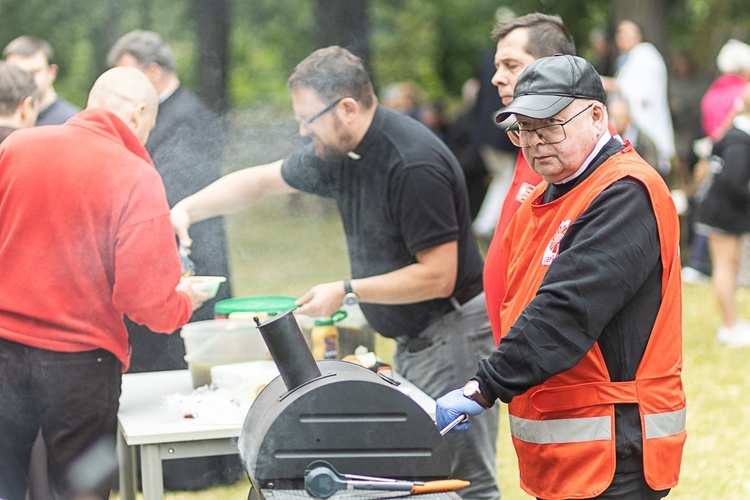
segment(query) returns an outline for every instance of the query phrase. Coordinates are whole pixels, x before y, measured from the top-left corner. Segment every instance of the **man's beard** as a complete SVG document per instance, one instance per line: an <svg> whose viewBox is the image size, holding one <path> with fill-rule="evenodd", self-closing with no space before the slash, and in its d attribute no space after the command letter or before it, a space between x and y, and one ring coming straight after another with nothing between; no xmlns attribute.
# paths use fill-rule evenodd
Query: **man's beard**
<svg viewBox="0 0 750 500"><path fill-rule="evenodd" d="M315 144L315 150L316 156L325 161L334 161L339 160L344 158L345 154L341 152L335 148L326 144L318 143Z"/></svg>
<svg viewBox="0 0 750 500"><path fill-rule="evenodd" d="M315 152L318 157L325 161L334 161L344 159L349 151L344 145L348 145L352 143L352 138L350 133L344 129L338 117L335 117L334 128L338 133L338 137L337 144L343 146L339 146L325 143L319 140L315 141Z"/></svg>

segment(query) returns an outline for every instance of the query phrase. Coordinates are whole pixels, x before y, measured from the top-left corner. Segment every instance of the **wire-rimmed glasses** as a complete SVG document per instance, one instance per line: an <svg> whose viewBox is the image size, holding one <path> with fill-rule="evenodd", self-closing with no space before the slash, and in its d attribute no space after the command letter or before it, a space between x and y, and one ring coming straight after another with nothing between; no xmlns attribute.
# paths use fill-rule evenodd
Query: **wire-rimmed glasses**
<svg viewBox="0 0 750 500"><path fill-rule="evenodd" d="M520 129L517 121L505 130L512 143L518 147L528 147L532 131L536 134L542 144L556 144L564 141L566 137L564 126L587 110L594 106L594 103L591 104L574 115L564 122L557 124L552 124L532 129Z"/></svg>

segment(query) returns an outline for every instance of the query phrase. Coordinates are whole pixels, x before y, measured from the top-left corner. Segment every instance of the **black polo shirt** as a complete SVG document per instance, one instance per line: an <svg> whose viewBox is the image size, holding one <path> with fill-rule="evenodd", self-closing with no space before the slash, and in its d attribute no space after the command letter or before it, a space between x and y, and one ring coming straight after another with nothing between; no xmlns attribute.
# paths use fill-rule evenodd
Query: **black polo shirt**
<svg viewBox="0 0 750 500"><path fill-rule="evenodd" d="M481 281L483 261L471 228L468 199L464 178L460 165L445 144L428 129L412 118L379 106L369 129L354 151L341 160L323 161L315 155L312 143L286 158L282 167L283 178L293 188L334 199L340 211L347 240L353 279L388 273L414 263L418 252L452 241L458 241L458 272L456 290ZM413 337L451 308L448 299L436 299L418 303L398 305L362 303L361 307L368 321L375 330L386 337Z"/></svg>

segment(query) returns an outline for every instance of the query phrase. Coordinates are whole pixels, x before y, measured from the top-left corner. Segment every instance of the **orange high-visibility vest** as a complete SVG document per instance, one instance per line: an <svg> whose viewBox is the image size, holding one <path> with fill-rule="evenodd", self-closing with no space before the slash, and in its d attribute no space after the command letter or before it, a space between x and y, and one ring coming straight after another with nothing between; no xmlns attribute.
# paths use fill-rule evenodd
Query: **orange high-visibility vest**
<svg viewBox="0 0 750 500"><path fill-rule="evenodd" d="M625 149L608 159L569 193L547 204L542 204L541 197L548 183L541 183L518 211L502 241L502 253L508 256L504 263L507 291L500 311L504 336L535 295L549 266L553 263L559 249L559 242L567 229L603 190L619 179L629 176L641 181L648 190L657 222L663 268L661 306L634 381L612 383L597 343L574 367L515 397L508 406L512 439L519 461L521 486L527 493L544 499L587 498L597 496L609 486L614 476L616 460L614 403L638 403L641 418L645 480L657 491L677 485L685 438L686 401L681 379L682 360L681 291L679 252L679 221L669 191L655 170L634 153L630 144Z"/></svg>

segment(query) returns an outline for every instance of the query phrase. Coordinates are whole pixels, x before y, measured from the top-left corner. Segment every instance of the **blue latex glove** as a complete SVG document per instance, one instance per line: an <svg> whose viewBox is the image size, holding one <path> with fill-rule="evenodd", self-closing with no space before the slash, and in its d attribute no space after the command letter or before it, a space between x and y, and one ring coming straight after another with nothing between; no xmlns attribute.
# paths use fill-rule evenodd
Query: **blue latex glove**
<svg viewBox="0 0 750 500"><path fill-rule="evenodd" d="M485 409L476 402L468 398L463 395L463 389L459 388L452 391L437 399L436 404L436 421L439 429L442 429L458 417L461 413L471 416L478 415ZM464 421L448 432L451 433L463 431L470 427L470 422Z"/></svg>

